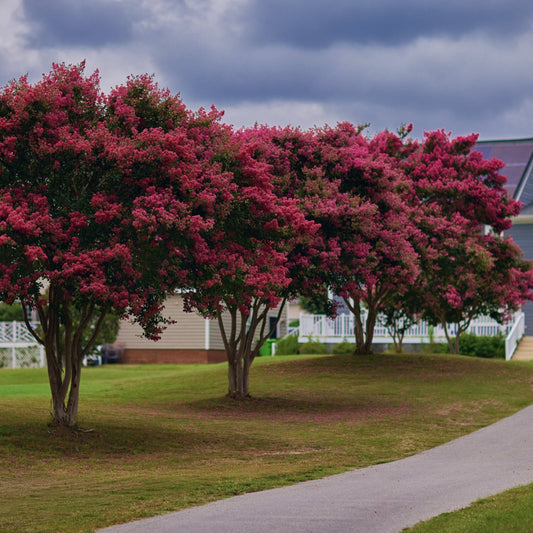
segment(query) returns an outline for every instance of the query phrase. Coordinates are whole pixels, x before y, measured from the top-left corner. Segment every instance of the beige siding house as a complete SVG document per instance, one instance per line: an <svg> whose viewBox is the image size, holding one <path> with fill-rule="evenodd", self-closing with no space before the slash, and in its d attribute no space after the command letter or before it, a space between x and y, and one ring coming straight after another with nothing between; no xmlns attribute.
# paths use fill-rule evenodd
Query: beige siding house
<svg viewBox="0 0 533 533"><path fill-rule="evenodd" d="M175 295L170 297L165 306L165 315L173 319L175 323L167 325L159 341L152 341L142 337L142 331L139 326L128 321L121 322L119 333L115 344L123 349L122 362L135 364L156 363L176 364L187 363L213 363L222 362L226 360L223 342L217 321L204 319L200 314L183 312L183 302L181 296ZM278 325L275 337L281 337L287 335L288 321L287 307ZM275 320L276 310L270 313L270 320Z"/></svg>

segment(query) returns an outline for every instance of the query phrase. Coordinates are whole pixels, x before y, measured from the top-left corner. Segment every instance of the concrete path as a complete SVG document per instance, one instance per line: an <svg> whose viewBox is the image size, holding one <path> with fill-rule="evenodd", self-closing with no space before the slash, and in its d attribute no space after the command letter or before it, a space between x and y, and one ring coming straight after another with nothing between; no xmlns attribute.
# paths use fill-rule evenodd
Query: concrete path
<svg viewBox="0 0 533 533"><path fill-rule="evenodd" d="M529 361L533 360L533 337L523 337L519 343L514 354L513 355L512 360L517 361L515 360L524 361Z"/></svg>
<svg viewBox="0 0 533 533"><path fill-rule="evenodd" d="M395 533L422 520L469 505L474 500L492 495L513 487L533 482L533 405L514 415L464 437L414 456L398 461L374 466L287 487L248 494L157 517L103 529L101 533L297 533L304 532Z"/></svg>

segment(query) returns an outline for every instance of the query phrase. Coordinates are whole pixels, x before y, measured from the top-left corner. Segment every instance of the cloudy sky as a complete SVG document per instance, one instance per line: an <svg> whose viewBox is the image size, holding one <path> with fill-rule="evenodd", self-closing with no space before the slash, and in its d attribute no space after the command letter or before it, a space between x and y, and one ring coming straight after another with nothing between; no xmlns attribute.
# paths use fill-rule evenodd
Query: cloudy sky
<svg viewBox="0 0 533 533"><path fill-rule="evenodd" d="M225 111L225 120L239 127L260 123L308 127L347 120L355 124L370 123L370 134L386 128L396 130L401 124L413 122L418 138L427 130L442 128L456 135L478 132L481 139L533 137L533 1L527 0L108 0L0 0L0 84L27 73L33 81L50 70L52 62L78 63L85 58L88 72L99 69L104 90L123 82L129 74L152 73L160 85L180 94L188 108L214 106Z"/></svg>

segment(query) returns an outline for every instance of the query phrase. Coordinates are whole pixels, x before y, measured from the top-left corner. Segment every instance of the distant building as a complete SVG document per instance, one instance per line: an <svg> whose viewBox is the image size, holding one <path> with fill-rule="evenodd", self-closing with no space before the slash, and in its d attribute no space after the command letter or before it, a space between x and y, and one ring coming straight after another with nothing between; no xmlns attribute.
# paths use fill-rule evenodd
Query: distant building
<svg viewBox="0 0 533 533"><path fill-rule="evenodd" d="M115 344L123 350L122 362L137 364L149 363L153 364L160 363L172 364L193 363L214 363L226 361L224 345L217 320L206 320L196 312L183 312L183 300L180 295L175 295L166 300L164 314L176 322L167 326L159 341L152 341L142 337L142 331L141 327L128 321L122 321L117 339ZM287 334L288 322L288 314L286 305L282 316L272 336L274 338L282 337ZM272 310L269 314L269 326L273 327L278 310ZM229 315L223 315L229 328Z"/></svg>
<svg viewBox="0 0 533 533"><path fill-rule="evenodd" d="M533 181L532 177L533 169L533 138L526 139L481 141L476 144L475 149L481 152L485 159L497 158L504 162L505 166L500 172L508 177L506 188L510 196L517 200L521 201L524 205L520 215L513 220L513 227L507 232L522 249L526 259L533 260ZM526 322L526 335L533 336L533 302L526 302L524 309Z"/></svg>

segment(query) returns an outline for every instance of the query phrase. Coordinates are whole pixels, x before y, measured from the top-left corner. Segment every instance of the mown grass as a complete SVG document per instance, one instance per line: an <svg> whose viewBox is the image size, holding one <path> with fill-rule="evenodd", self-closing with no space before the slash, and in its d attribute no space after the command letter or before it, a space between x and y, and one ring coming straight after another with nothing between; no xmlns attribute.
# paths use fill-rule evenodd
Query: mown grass
<svg viewBox="0 0 533 533"><path fill-rule="evenodd" d="M529 533L533 530L532 523L533 495L533 484L510 490L498 495L476 501L470 507L451 513L445 513L415 526L404 530L410 533L433 533L437 531L441 533Z"/></svg>
<svg viewBox="0 0 533 533"><path fill-rule="evenodd" d="M225 398L226 365L160 366L108 366L83 369L79 425L93 431L73 433L48 428L50 402L45 370L1 370L0 375L0 532L90 532L98 528L196 505L240 493L279 486L408 456L478 429L533 403L533 364L450 356L406 355L377 355L365 357L341 356L308 356L261 358L252 366L251 381L254 399L241 403Z"/></svg>

